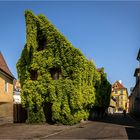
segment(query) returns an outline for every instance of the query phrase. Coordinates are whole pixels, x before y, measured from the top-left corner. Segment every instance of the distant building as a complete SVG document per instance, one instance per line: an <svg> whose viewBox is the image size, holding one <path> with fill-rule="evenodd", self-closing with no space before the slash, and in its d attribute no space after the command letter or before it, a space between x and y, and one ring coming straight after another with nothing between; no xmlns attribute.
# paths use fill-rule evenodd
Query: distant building
<svg viewBox="0 0 140 140"><path fill-rule="evenodd" d="M139 64L139 68L136 68L134 74L134 75L136 78L136 83L133 89L131 89L131 93L129 97L129 109L130 107L129 112L137 115L140 115L140 66ZM139 62L140 65L140 48L137 56L137 59Z"/></svg>
<svg viewBox="0 0 140 140"><path fill-rule="evenodd" d="M111 95L110 104L110 105L108 109L108 113L112 114L115 113L116 109L116 99L112 96Z"/></svg>
<svg viewBox="0 0 140 140"><path fill-rule="evenodd" d="M126 88L122 85L121 81L116 81L112 86L111 98L115 99L116 103L115 108L115 112L118 112L124 110L124 109L127 110L127 105L128 95L127 88Z"/></svg>
<svg viewBox="0 0 140 140"><path fill-rule="evenodd" d="M13 83L14 77L10 71L7 65L1 52L0 53L0 123L9 122L13 122Z"/></svg>
<svg viewBox="0 0 140 140"><path fill-rule="evenodd" d="M21 102L20 90L21 88L20 84L18 80L14 80L14 87L13 96L13 100L14 104L20 104Z"/></svg>

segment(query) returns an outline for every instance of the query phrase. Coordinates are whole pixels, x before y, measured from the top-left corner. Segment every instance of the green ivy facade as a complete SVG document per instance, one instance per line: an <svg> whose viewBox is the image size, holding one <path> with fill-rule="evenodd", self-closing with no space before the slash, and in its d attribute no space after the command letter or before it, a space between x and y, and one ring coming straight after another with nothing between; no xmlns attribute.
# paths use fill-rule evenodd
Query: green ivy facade
<svg viewBox="0 0 140 140"><path fill-rule="evenodd" d="M45 122L50 120L56 123L69 124L74 124L78 122L83 119L85 120L89 118L89 112L92 110L93 106L101 106L108 107L109 105L111 88L110 84L107 80L106 75L103 69L99 72L96 68L93 62L86 59L79 49L75 48L51 23L44 15L40 15L36 16L30 11L25 11L26 27L26 43L22 52L20 59L18 60L17 67L18 75L22 88L21 92L22 104L28 111L28 115L27 122L32 123L41 122Z"/></svg>

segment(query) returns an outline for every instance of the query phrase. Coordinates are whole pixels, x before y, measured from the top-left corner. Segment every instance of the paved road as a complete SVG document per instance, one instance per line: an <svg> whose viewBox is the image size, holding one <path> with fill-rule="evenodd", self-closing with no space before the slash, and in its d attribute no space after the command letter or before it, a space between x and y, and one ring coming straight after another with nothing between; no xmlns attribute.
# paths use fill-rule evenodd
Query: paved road
<svg viewBox="0 0 140 140"><path fill-rule="evenodd" d="M140 139L140 121L136 121L129 116L128 115L125 119L121 114L115 114L107 117L106 119L98 121L89 121L72 126L58 125L60 126L55 125L45 124L8 124L0 125L0 140L6 140L4 139L11 140L28 139L38 139L36 140L45 139L137 139L135 138Z"/></svg>
<svg viewBox="0 0 140 140"><path fill-rule="evenodd" d="M80 127L81 126L74 127L76 128L69 129L66 131L64 131L56 135L44 137L44 139L65 139L140 139L140 122L137 121L132 118L128 115L127 115L125 119L122 114L115 114L109 116L103 120L98 121L94 121L90 123L86 124L85 125Z"/></svg>

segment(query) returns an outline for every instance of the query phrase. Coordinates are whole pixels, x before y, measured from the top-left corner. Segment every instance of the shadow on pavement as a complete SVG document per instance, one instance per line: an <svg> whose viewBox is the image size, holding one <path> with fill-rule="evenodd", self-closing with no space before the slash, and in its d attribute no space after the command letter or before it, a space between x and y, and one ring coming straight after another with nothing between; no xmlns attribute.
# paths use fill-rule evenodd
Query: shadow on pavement
<svg viewBox="0 0 140 140"><path fill-rule="evenodd" d="M104 118L102 119L96 120L96 121L108 123L122 125L126 126L124 125L129 126L136 126L134 127L139 126L140 126L140 122L137 121L133 119L128 115L127 114L125 118L123 115L124 114L116 113L114 114L110 114Z"/></svg>
<svg viewBox="0 0 140 140"><path fill-rule="evenodd" d="M129 139L140 139L140 121L135 121L137 120L133 119L128 113L125 118L123 115L124 114L116 113L114 114L110 114L104 118L99 120L95 120L97 121L107 123L115 124L119 125L123 125L126 131L128 138Z"/></svg>
<svg viewBox="0 0 140 140"><path fill-rule="evenodd" d="M136 128L131 128L127 127L125 129L129 140L130 139L140 139L140 129Z"/></svg>

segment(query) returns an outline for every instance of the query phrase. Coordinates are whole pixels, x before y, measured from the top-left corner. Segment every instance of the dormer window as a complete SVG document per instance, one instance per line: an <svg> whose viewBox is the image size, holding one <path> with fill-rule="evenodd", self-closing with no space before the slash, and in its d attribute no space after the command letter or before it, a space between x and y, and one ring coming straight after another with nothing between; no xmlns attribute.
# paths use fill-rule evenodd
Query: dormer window
<svg viewBox="0 0 140 140"><path fill-rule="evenodd" d="M30 76L31 80L37 80L38 74L37 75L37 70L30 70Z"/></svg>

